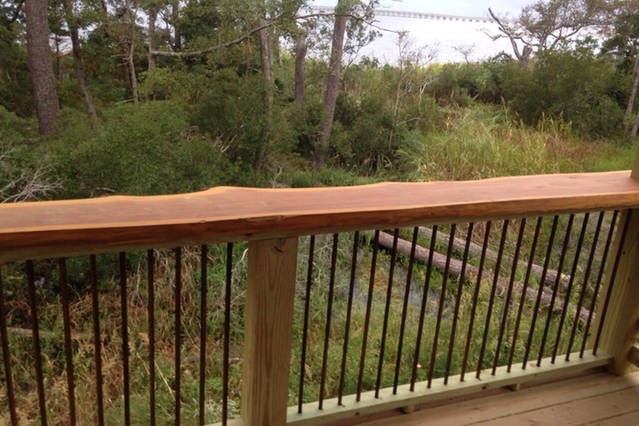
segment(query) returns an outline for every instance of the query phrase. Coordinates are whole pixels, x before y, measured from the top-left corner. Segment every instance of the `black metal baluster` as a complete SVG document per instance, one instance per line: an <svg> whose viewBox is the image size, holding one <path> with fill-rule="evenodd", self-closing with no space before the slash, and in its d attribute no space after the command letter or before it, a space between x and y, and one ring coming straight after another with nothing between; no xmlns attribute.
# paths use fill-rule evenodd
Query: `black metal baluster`
<svg viewBox="0 0 639 426"><path fill-rule="evenodd" d="M208 245L202 245L200 251L200 279L201 283L200 290L200 342L199 365L199 424L202 426L205 424L205 395L206 349L207 327L207 307L208 273Z"/></svg>
<svg viewBox="0 0 639 426"><path fill-rule="evenodd" d="M98 425L103 426L104 424L103 382L102 369L101 343L99 319L100 317L98 293L97 272L96 258L94 254L89 257L90 263L90 275L92 299L93 321L94 347L94 353L96 388L96 390Z"/></svg>
<svg viewBox="0 0 639 426"><path fill-rule="evenodd" d="M129 360L128 324L127 299L126 255L124 252L119 252L120 286L121 311L122 329L122 345L121 352L123 364L123 379L124 401L124 422L126 426L130 426L130 383Z"/></svg>
<svg viewBox="0 0 639 426"><path fill-rule="evenodd" d="M578 302L577 310L575 316L566 354L565 360L569 361L577 330L588 284L598 243L605 212L600 212L593 240L586 268L584 275L583 282Z"/></svg>
<svg viewBox="0 0 639 426"><path fill-rule="evenodd" d="M147 312L149 328L148 332L149 334L149 394L150 424L155 425L156 421L156 417L155 413L156 409L155 392L155 327L154 304L155 300L154 293L154 255L153 250L147 250Z"/></svg>
<svg viewBox="0 0 639 426"><path fill-rule="evenodd" d="M378 365L375 389L375 398L379 398L379 392L381 385L383 365L384 359L386 338L388 325L388 320L390 313L390 307L392 295L392 288L396 259L397 246L399 235L399 230L397 227L394 231L393 242L391 253L390 267L388 277L386 300L383 323L381 343L380 344L380 351L378 361Z"/></svg>
<svg viewBox="0 0 639 426"><path fill-rule="evenodd" d="M614 211L606 242L594 291L592 296L589 313L582 341L580 352L580 358L583 358L591 324L598 294L599 293L608 256L617 222L619 211Z"/></svg>
<svg viewBox="0 0 639 426"><path fill-rule="evenodd" d="M446 288L448 281L450 263L456 230L456 226L454 223L451 227L444 271L442 280L436 325L435 330L430 361L427 382L428 380L427 388L431 387L437 353L440 329L444 303L445 303Z"/></svg>
<svg viewBox="0 0 639 426"><path fill-rule="evenodd" d="M426 309L428 302L428 294L429 292L431 275L432 271L433 255L435 250L438 228L436 224L432 229L430 246L426 272L420 312L420 316L417 333L415 350L411 375L410 392L414 391L416 379L417 379L417 370L419 362L420 349Z"/></svg>
<svg viewBox="0 0 639 426"><path fill-rule="evenodd" d="M355 232L353 246L351 262L351 272L350 276L348 298L347 302L344 338L342 353L338 391L338 405L342 406L342 401L346 368L347 355L349 339L351 316L352 303L353 303L354 288L356 277L357 257L359 238L359 232Z"/></svg>
<svg viewBox="0 0 639 426"><path fill-rule="evenodd" d="M514 355L516 351L516 344L518 337L522 314L525 305L526 297L529 286L530 278L533 264L535 263L534 259L535 255L542 223L542 217L538 217L531 247L530 254L523 286L522 293L516 319L513 335L511 350L508 363L507 372L511 371Z"/></svg>
<svg viewBox="0 0 639 426"><path fill-rule="evenodd" d="M556 297L558 292L561 279L563 266L565 259L566 252L568 251L568 247L571 236L571 232L574 221L574 214L570 214L568 223L564 240L557 270L557 274L554 285L545 325L537 362L537 366L541 366L541 361L543 357L545 347L552 318Z"/></svg>
<svg viewBox="0 0 639 426"><path fill-rule="evenodd" d="M302 413L304 390L304 383L306 363L307 342L311 292L315 242L315 235L310 236L308 265L305 296L304 309L303 329L301 353L299 386L298 397L298 414Z"/></svg>
<svg viewBox="0 0 639 426"><path fill-rule="evenodd" d="M360 358L357 387L356 399L357 403L361 400L361 396L363 381L368 334L369 332L370 318L375 280L377 255L379 248L379 236L380 230L374 231L373 250L371 264L371 268L367 298L366 312L365 315L364 328Z"/></svg>
<svg viewBox="0 0 639 426"><path fill-rule="evenodd" d="M71 329L69 307L69 293L67 277L66 262L66 258L60 258L58 263L59 271L60 288L63 313L64 345L65 349L65 356L67 383L67 387L69 408L69 425L76 425L75 396L75 389L73 363L73 355L71 335Z"/></svg>
<svg viewBox="0 0 639 426"><path fill-rule="evenodd" d="M233 243L227 243L226 258L225 303L224 313L225 311L224 325L223 358L223 378L222 425L226 426L228 421L229 378L229 367L230 345L230 330L231 308L231 301L233 262Z"/></svg>
<svg viewBox="0 0 639 426"><path fill-rule="evenodd" d="M513 289L519 258L521 246L526 224L526 220L525 218L520 221L520 227L514 255L512 263L512 268L505 301L503 307L498 339L496 349L494 360L493 362L492 375L495 375L499 360L500 352L509 312ZM511 354L515 349L511 348Z"/></svg>
<svg viewBox="0 0 639 426"><path fill-rule="evenodd" d="M500 273L502 258L509 225L509 220L504 220L500 244L496 261L495 269L491 291L482 341L476 372L476 379L480 378L482 366L486 348L488 335L489 332L493 306Z"/></svg>
<svg viewBox="0 0 639 426"><path fill-rule="evenodd" d="M617 252L614 262L612 271L610 276L608 289L602 311L598 329L593 348L593 355L597 354L598 347L607 313L612 292L614 286L619 264L623 250L632 213L632 210L628 210Z"/></svg>
<svg viewBox="0 0 639 426"><path fill-rule="evenodd" d="M182 264L182 249L178 247L174 249L175 257L175 292L174 296L175 300L175 323L174 327L175 331L175 356L174 363L175 385L175 422L176 426L180 425L181 415L180 417L181 401L181 294L182 282L181 278Z"/></svg>
<svg viewBox="0 0 639 426"><path fill-rule="evenodd" d="M415 227L413 231L412 241L408 267L406 281L403 304L400 327L400 332L397 351L395 370L393 386L393 394L396 394L398 385L402 353L406 319L408 307L412 276L414 264L415 254L417 243L419 228Z"/></svg>
<svg viewBox="0 0 639 426"><path fill-rule="evenodd" d="M44 387L44 380L42 366L42 360L37 311L37 305L33 262L29 260L26 264L29 296L32 321L32 333L34 348L35 364L37 384L37 388L40 416L40 421L42 426L46 426L47 422L46 411L46 407Z"/></svg>
<svg viewBox="0 0 639 426"><path fill-rule="evenodd" d="M563 327L574 282L581 253L589 219L590 214L586 213L583 220L582 228L580 234L572 267L568 286L564 296L564 302L561 315L552 355L551 362L553 365L555 362L557 353L560 342L560 339L563 331Z"/></svg>
<svg viewBox="0 0 639 426"><path fill-rule="evenodd" d="M471 222L468 227L465 246L463 255L461 271L458 280L458 285L455 303L454 313L449 344L444 380L444 384L448 384L450 370L455 340L458 317L462 294L465 282L468 257L474 227L474 223Z"/></svg>
<svg viewBox="0 0 639 426"><path fill-rule="evenodd" d="M463 383L467 366L468 357L472 339L477 304L483 273L489 241L491 228L491 221L487 221L486 226L480 261L475 289L474 291L469 324L463 359L461 366L460 381Z"/></svg>
<svg viewBox="0 0 639 426"><path fill-rule="evenodd" d="M333 236L333 242L331 260L331 264L328 299L327 304L326 325L324 339L324 345L322 363L319 399L319 410L323 409L323 404L325 393L325 388L327 369L329 344L331 324L332 310L335 277L336 261L337 257L338 241L339 234L335 233Z"/></svg>
<svg viewBox="0 0 639 426"><path fill-rule="evenodd" d="M7 399L12 426L18 426L18 418L16 409L12 375L11 370L11 364L9 346L8 342L7 327L5 315L5 303L3 286L1 273L0 276L0 335L4 368L4 374L7 391Z"/></svg>
<svg viewBox="0 0 639 426"><path fill-rule="evenodd" d="M532 317L530 330L527 341L524 357L522 364L522 369L526 369L535 329L539 309L544 288L544 284L546 277L551 256L556 232L558 224L559 216L554 216L552 227L548 242L542 273L539 282L539 286ZM559 273L557 277L560 277Z"/></svg>

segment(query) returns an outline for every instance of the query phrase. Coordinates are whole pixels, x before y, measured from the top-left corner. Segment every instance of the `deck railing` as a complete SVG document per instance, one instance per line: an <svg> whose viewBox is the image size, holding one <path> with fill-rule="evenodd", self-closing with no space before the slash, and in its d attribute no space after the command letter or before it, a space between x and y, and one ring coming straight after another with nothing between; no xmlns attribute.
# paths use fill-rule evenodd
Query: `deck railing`
<svg viewBox="0 0 639 426"><path fill-rule="evenodd" d="M171 418L177 423L242 421L246 424L323 424L394 408L410 409L417 404L605 365L620 374L637 352L632 347L639 311L639 183L625 172L517 177L465 182L380 184L361 187L275 190L219 187L202 193L147 197L111 197L87 200L22 203L0 206L0 334L3 364L0 422L155 424Z"/></svg>

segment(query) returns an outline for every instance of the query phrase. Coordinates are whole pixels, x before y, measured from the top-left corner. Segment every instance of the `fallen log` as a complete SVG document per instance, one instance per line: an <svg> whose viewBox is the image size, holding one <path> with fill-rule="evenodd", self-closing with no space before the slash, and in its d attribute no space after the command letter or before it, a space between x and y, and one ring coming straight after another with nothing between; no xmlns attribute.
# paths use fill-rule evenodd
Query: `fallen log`
<svg viewBox="0 0 639 426"><path fill-rule="evenodd" d="M558 272L553 269L547 269L544 280L544 284L548 286L554 286ZM469 248L469 256L474 257L480 257L482 253L482 246L471 241ZM466 244L466 239L455 237L453 240L453 247L456 251L463 252ZM448 233L438 230L438 241L447 246L449 244L450 236ZM533 263L530 272L540 279L543 274L543 266ZM486 251L486 259L496 263L497 253L489 248ZM429 240L432 234L432 229L427 227L419 227L419 232ZM570 280L570 275L562 273L560 282L565 290ZM525 261L519 259L518 264L519 267L527 268L529 264ZM505 262L512 262L512 257L504 257Z"/></svg>
<svg viewBox="0 0 639 426"><path fill-rule="evenodd" d="M462 266L462 261L451 257L449 264L449 276L456 278L460 277ZM419 245L415 246L415 260L419 261L423 263L427 263L430 254L430 250ZM444 270L446 263L446 255L437 252L433 252L432 261L432 266L440 270ZM378 244L383 247L390 250L393 246L393 235L380 231L379 235ZM399 238L397 242L397 252L410 257L412 247L412 243L403 239ZM479 274L478 268L473 265L467 264L465 279L471 282L475 282ZM548 306L552 298L552 293L548 290L544 289L541 298L541 302L542 306ZM507 291L509 281L500 276L497 283L497 289L501 292ZM527 300L536 300L538 290L528 287L526 290L526 296ZM521 294L524 287L523 283L515 281L513 284L513 294ZM582 307L579 313L579 318L583 321L587 321L590 311ZM564 302L562 298L556 296L555 303L555 309L561 309ZM488 277L492 277L495 273L489 269L484 269L484 276Z"/></svg>

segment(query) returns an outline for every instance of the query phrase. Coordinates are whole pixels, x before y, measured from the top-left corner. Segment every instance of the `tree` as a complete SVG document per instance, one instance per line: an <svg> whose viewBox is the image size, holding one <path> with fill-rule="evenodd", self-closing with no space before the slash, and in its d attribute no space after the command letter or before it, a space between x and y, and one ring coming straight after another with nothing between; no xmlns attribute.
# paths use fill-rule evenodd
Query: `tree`
<svg viewBox="0 0 639 426"><path fill-rule="evenodd" d="M377 32L366 33L364 24L369 21L374 12L373 6L378 3L374 0L367 4L360 1L348 0L339 0L335 9L335 17L332 35L331 52L328 67L326 83L324 94L324 118L320 126L319 139L315 152L315 163L316 167L324 166L326 153L329 147L329 142L334 120L334 116L338 92L342 62L345 49L345 37L348 28L349 38L354 41L348 46L349 50L355 51L363 45L373 40L376 36ZM352 24L349 29L349 22Z"/></svg>
<svg viewBox="0 0 639 426"><path fill-rule="evenodd" d="M511 43L515 57L525 66L534 53L549 50L553 50L569 41L587 27L604 25L609 23L610 14L617 2L606 0L538 0L534 3L523 8L519 17L511 22L499 17L489 8L488 10L491 18L497 25L500 33L490 36L493 40L507 38Z"/></svg>
<svg viewBox="0 0 639 426"><path fill-rule="evenodd" d="M97 116L92 96L88 87L85 74L84 65L81 54L81 50L78 29L79 26L73 10L73 0L63 0L63 3L65 11L65 16L67 23L69 35L72 43L72 51L74 59L74 66L79 86L84 98L88 116L92 124L95 125Z"/></svg>
<svg viewBox="0 0 639 426"><path fill-rule="evenodd" d="M47 0L27 0L25 4L28 57L29 66L33 88L34 98L40 133L44 135L53 132L59 108L57 93L51 60L51 53L49 43L49 32L47 18Z"/></svg>
<svg viewBox="0 0 639 426"><path fill-rule="evenodd" d="M632 81L631 90L626 105L625 117L631 137L636 137L639 130L639 113L635 114L635 104L639 86L639 4L635 1L633 5L628 4L626 9L620 9L615 20L613 36L606 40L603 46L603 52L613 55L617 61L619 70L632 76Z"/></svg>

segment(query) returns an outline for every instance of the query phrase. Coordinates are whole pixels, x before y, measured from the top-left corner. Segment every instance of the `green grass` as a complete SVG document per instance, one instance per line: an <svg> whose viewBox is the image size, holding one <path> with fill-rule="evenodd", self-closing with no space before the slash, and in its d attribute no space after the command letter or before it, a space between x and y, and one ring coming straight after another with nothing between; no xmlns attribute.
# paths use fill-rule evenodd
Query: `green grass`
<svg viewBox="0 0 639 426"><path fill-rule="evenodd" d="M520 124L505 109L494 106L477 104L464 108L453 107L448 110L444 125L437 131L424 135L422 143L403 153L407 161L412 162L414 169L412 180L460 180L485 178L499 176L617 170L631 168L636 148L627 142L584 140L573 134L567 125L548 119L541 123L537 129Z"/></svg>

